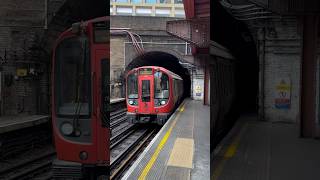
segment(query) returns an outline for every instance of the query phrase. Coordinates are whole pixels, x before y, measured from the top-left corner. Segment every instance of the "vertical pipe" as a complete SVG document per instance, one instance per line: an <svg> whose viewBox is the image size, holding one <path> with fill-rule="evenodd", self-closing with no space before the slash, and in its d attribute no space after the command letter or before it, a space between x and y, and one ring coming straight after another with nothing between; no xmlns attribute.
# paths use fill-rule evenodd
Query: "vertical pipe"
<svg viewBox="0 0 320 180"><path fill-rule="evenodd" d="M44 11L45 9L44 16L45 21L44 24L44 29L47 30L48 28L48 0L45 0L45 7Z"/></svg>
<svg viewBox="0 0 320 180"><path fill-rule="evenodd" d="M319 139L320 137L320 85L319 85L318 86L318 90L317 88L318 94L318 107L317 105L318 111L318 120L316 124L317 124L316 130L317 134L316 135ZM317 82L316 87L318 83L319 84L320 81L320 60L319 60L317 55L316 61L318 69L318 81L316 81L316 84Z"/></svg>
<svg viewBox="0 0 320 180"><path fill-rule="evenodd" d="M188 55L188 44L189 43L185 42L185 55Z"/></svg>
<svg viewBox="0 0 320 180"><path fill-rule="evenodd" d="M306 15L303 19L303 40L302 57L301 70L302 68L301 79L301 122L301 130L300 135L303 137L315 137L315 133L316 125L315 121L316 115L316 85L315 87L316 79L316 66L317 46L318 28L318 24L319 18L315 15Z"/></svg>
<svg viewBox="0 0 320 180"><path fill-rule="evenodd" d="M207 84L207 68L205 64L204 67L204 76L203 91L203 105L206 105L207 103L207 99L206 101L207 95L207 91L206 93L207 89L207 86L206 88Z"/></svg>
<svg viewBox="0 0 320 180"><path fill-rule="evenodd" d="M2 73L0 68L0 118L2 114Z"/></svg>
<svg viewBox="0 0 320 180"><path fill-rule="evenodd" d="M260 33L259 36L258 53L260 57L259 56L260 64L260 100L259 116L259 120L265 120L265 50L266 50L265 46L266 32L265 28L262 28Z"/></svg>

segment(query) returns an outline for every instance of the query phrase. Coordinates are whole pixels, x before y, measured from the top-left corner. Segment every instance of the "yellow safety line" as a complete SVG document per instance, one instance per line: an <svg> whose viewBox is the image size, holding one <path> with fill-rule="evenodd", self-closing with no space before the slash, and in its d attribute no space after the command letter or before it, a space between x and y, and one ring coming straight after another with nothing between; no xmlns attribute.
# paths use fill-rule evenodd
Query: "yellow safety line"
<svg viewBox="0 0 320 180"><path fill-rule="evenodd" d="M228 159L232 158L235 154L240 143L241 138L243 135L247 127L247 124L245 124L243 128L241 130L237 137L235 137L233 141L228 147L223 156L223 159L219 163L213 172L211 178L211 180L217 180L218 178L221 174L223 170L225 164Z"/></svg>
<svg viewBox="0 0 320 180"><path fill-rule="evenodd" d="M177 120L181 113L182 111L183 113L185 104L183 104L183 105L179 110L178 108L178 113L170 127L160 142L156 149L151 158L143 170L138 179L139 180L145 180L146 177L148 173L152 167L157 158L163 147L167 141L170 135L172 130L175 125Z"/></svg>

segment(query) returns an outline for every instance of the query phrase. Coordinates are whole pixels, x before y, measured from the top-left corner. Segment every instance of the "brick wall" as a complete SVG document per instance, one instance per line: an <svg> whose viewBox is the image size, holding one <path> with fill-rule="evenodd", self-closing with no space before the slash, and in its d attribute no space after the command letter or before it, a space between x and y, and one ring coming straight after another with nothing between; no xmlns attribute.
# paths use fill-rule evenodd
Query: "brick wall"
<svg viewBox="0 0 320 180"><path fill-rule="evenodd" d="M47 44L52 44L52 40L46 40L48 33L52 33L45 29L45 1L34 0L30 0L22 2L17 0L1 0L0 5L0 70L2 73L1 97L2 101L0 104L2 111L0 115L33 114L48 114L49 106L49 79L51 54L51 47ZM57 10L61 7L65 0L48 0L48 25ZM16 69L27 69L27 76L17 76ZM54 38L62 31L55 33Z"/></svg>
<svg viewBox="0 0 320 180"><path fill-rule="evenodd" d="M266 34L265 49L265 83L264 94L265 100L264 105L265 109L265 119L271 121L299 122L300 100L300 96L301 54L301 38L299 32L297 19L293 18L285 18L281 20L274 20L269 22L270 26L265 29ZM277 97L277 93L276 87L279 79L289 79L291 82L291 88L290 107L287 109L280 109L275 107L275 98ZM262 60L260 55L260 64ZM261 89L259 93L262 93Z"/></svg>
<svg viewBox="0 0 320 180"><path fill-rule="evenodd" d="M111 16L111 27L116 28L130 28L130 31L134 32L140 35L143 42L148 42L143 45L146 51L147 52L156 50L166 52L175 56L180 56L184 54L185 48L185 44L173 44L176 43L184 43L184 42L166 33L166 22L170 20L174 20L176 18L159 17L121 16ZM122 76L124 75L124 70L126 67L137 55L129 39L126 34L121 35L112 35L110 39L111 44L110 75L110 86L111 98L117 98L125 96L124 89L124 82L120 80L119 75ZM172 44L156 44L158 43L174 43Z"/></svg>

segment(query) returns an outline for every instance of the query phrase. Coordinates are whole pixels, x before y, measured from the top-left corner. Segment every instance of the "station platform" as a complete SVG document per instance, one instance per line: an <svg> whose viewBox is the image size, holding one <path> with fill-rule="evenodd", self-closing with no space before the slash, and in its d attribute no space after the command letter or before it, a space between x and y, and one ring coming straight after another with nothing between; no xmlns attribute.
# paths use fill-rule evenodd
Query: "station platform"
<svg viewBox="0 0 320 180"><path fill-rule="evenodd" d="M125 98L112 98L114 99L110 99L110 104L112 104L120 102L125 101Z"/></svg>
<svg viewBox="0 0 320 180"><path fill-rule="evenodd" d="M30 127L48 122L49 120L49 116L43 115L28 115L30 116L22 115L18 115L14 116L0 116L0 134L21 129Z"/></svg>
<svg viewBox="0 0 320 180"><path fill-rule="evenodd" d="M241 117L230 132L215 150L211 166L211 180L288 180L299 180L303 179L314 180L320 179L320 141L315 139L309 139L299 138L299 125L281 122L273 122L258 121L257 116L252 115Z"/></svg>
<svg viewBox="0 0 320 180"><path fill-rule="evenodd" d="M157 134L139 157L122 178L130 180L134 179L161 180L171 180L206 179L210 178L210 119L210 110L209 106L204 106L201 101L186 99L175 112Z"/></svg>

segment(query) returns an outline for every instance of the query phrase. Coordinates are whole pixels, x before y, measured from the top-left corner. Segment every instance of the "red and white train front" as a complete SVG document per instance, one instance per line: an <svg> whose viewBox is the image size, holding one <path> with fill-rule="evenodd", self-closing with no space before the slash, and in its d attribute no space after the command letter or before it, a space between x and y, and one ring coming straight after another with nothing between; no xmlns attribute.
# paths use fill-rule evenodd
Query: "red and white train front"
<svg viewBox="0 0 320 180"><path fill-rule="evenodd" d="M166 69L161 67L153 66L144 66L142 67L136 68L128 72L127 77L127 94L126 98L127 102L127 118L129 122L134 123L138 123L149 122L156 123L162 125L165 123L169 116L182 99L183 93L183 81L181 77Z"/></svg>
<svg viewBox="0 0 320 180"><path fill-rule="evenodd" d="M62 33L58 40L54 49L52 76L52 120L56 151L58 160L66 162L76 162L82 165L87 165L105 168L109 161L109 136L110 132L108 119L108 115L109 69L109 40L107 35L109 26L109 21L108 17L104 17L80 23L76 23L69 29Z"/></svg>

